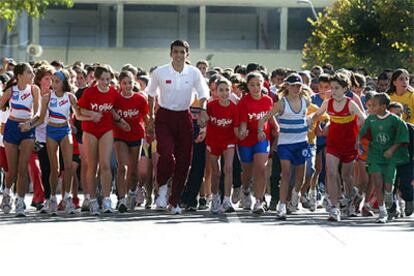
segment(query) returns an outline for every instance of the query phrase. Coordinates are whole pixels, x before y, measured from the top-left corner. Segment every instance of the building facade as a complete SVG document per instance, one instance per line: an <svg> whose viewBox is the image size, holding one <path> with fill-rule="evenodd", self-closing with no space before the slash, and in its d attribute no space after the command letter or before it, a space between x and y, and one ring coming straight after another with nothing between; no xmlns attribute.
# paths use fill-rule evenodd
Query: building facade
<svg viewBox="0 0 414 276"><path fill-rule="evenodd" d="M168 48L171 41L178 38L188 40L191 46L190 59L193 63L200 59L208 59L214 66L230 67L251 62L256 62L264 65L270 69L281 66L299 69L301 64L301 50L306 39L310 36L311 30L308 19L313 17L310 3L319 11L331 4L332 0L297 1L293 0L249 0L186 0L154 1L140 0L118 1L105 0L97 1L75 0L74 8L50 7L42 19L32 19L23 14L12 32L5 32L4 21L0 35L0 56L12 56L17 60L27 60L26 47L29 43L42 45L43 55L34 59L58 60L69 63L79 60L87 63L100 62L111 64L117 69L127 62L147 69L153 66L165 63L168 58Z"/></svg>

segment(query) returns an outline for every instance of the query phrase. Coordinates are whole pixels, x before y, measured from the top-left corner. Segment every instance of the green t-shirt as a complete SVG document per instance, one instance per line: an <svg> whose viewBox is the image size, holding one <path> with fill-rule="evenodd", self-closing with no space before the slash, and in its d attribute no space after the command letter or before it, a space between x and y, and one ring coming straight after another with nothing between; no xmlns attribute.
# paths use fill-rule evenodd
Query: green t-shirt
<svg viewBox="0 0 414 276"><path fill-rule="evenodd" d="M367 117L363 126L359 134L360 139L365 136L370 142L368 149L367 163L385 163L392 162L396 165L406 164L409 160L409 156L408 149L406 145L401 146L394 154L391 159L386 159L384 156L384 152L389 149L392 145L402 143L409 143L409 134L408 129L404 121L394 114L389 113L382 118L372 114Z"/></svg>

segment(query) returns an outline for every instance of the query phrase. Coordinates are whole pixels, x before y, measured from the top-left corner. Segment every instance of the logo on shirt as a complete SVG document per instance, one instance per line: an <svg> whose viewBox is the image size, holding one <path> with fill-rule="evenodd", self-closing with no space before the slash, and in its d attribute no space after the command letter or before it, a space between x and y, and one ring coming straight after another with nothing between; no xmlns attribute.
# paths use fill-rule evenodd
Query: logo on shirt
<svg viewBox="0 0 414 276"><path fill-rule="evenodd" d="M172 82L172 80L166 80L165 83L167 84L171 84Z"/></svg>
<svg viewBox="0 0 414 276"><path fill-rule="evenodd" d="M31 95L31 92L27 92L29 93L26 93L21 96L21 100L23 101Z"/></svg>
<svg viewBox="0 0 414 276"><path fill-rule="evenodd" d="M50 107L57 107L57 99L56 98L52 98L51 100L50 98Z"/></svg>
<svg viewBox="0 0 414 276"><path fill-rule="evenodd" d="M211 122L216 125L220 127L226 127L232 124L232 119L227 119L225 118L221 119L214 117L211 116L210 119Z"/></svg>
<svg viewBox="0 0 414 276"><path fill-rule="evenodd" d="M14 100L18 100L19 98L19 91L13 91L12 95L12 99Z"/></svg>
<svg viewBox="0 0 414 276"><path fill-rule="evenodd" d="M126 110L117 110L117 112L121 117L126 118L130 118L137 117L139 113L139 111L135 109L130 109Z"/></svg>
<svg viewBox="0 0 414 276"><path fill-rule="evenodd" d="M113 104L110 104L106 103L102 105L99 105L95 103L91 103L91 109L94 111L102 112L106 112L112 110L113 106Z"/></svg>
<svg viewBox="0 0 414 276"><path fill-rule="evenodd" d="M59 102L59 106L61 106L69 102L67 101L69 100L65 99Z"/></svg>
<svg viewBox="0 0 414 276"><path fill-rule="evenodd" d="M266 114L268 112L263 111L259 113L248 113L248 119L251 120L259 120L263 118Z"/></svg>

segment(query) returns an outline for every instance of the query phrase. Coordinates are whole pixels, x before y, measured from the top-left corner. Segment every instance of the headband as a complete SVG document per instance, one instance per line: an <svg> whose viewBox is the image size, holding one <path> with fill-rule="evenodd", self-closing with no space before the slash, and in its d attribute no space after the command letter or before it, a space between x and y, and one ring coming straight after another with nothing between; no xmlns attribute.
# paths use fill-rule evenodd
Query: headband
<svg viewBox="0 0 414 276"><path fill-rule="evenodd" d="M54 75L58 76L63 82L64 80L65 82L66 78L63 72L61 71L56 71Z"/></svg>

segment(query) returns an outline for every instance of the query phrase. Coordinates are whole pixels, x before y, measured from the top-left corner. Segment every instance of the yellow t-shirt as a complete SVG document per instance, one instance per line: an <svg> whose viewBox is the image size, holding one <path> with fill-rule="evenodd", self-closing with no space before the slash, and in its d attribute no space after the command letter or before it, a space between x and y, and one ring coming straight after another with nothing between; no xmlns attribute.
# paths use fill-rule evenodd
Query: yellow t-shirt
<svg viewBox="0 0 414 276"><path fill-rule="evenodd" d="M308 144L311 145L315 145L316 143L316 128L320 122L326 122L329 118L326 112L319 118L319 120L313 122L312 126L309 127L308 134ZM311 103L308 107L307 115L310 115L317 111L320 108L316 105Z"/></svg>
<svg viewBox="0 0 414 276"><path fill-rule="evenodd" d="M410 123L414 124L414 93L407 91L403 94L404 95L399 96L395 93L394 93L390 95L391 101L396 102L398 102L402 104L404 108L403 113L403 120Z"/></svg>

